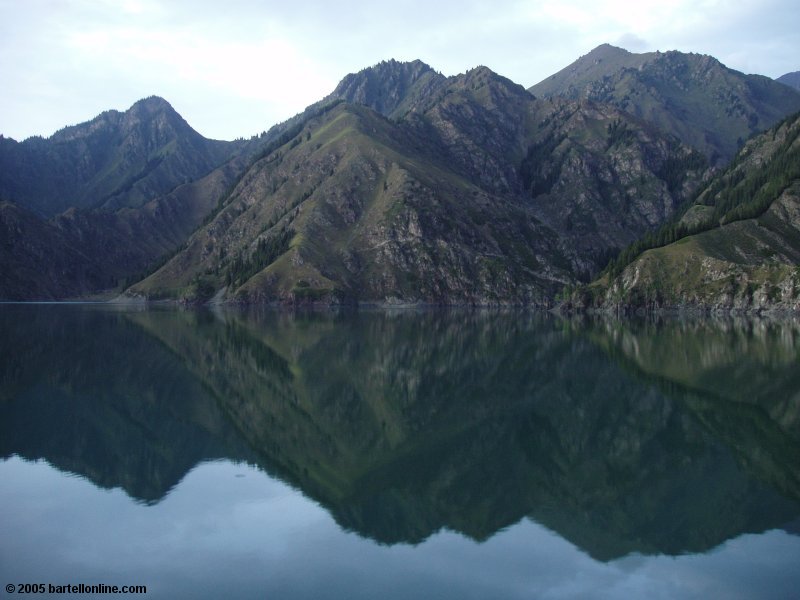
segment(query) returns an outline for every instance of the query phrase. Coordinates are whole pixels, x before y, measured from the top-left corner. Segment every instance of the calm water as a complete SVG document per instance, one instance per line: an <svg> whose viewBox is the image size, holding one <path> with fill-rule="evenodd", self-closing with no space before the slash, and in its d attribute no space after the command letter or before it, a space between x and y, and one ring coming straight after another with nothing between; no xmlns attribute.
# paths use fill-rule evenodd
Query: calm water
<svg viewBox="0 0 800 600"><path fill-rule="evenodd" d="M690 321L626 322L560 319L523 313L364 312L352 314L119 309L105 306L5 306L0 314L0 583L147 585L147 597L360 598L792 598L800 591L800 326L796 321Z"/></svg>

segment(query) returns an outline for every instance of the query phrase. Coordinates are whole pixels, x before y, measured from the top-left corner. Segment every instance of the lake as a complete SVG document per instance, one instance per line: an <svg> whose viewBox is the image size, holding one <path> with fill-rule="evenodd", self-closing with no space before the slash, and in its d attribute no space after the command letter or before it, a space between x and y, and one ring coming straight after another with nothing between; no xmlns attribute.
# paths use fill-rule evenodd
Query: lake
<svg viewBox="0 0 800 600"><path fill-rule="evenodd" d="M790 598L800 589L800 323L796 320L686 319L611 320L508 311L322 311L150 309L104 305L1 305L0 318L0 569L3 585L144 585L148 597L343 598Z"/></svg>

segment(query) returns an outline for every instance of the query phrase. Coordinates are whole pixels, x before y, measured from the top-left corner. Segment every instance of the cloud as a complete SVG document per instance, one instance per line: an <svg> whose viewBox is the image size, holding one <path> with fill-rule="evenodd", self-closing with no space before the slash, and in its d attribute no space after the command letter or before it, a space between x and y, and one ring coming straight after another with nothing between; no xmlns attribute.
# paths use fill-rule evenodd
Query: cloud
<svg viewBox="0 0 800 600"><path fill-rule="evenodd" d="M621 47L631 52L638 53L646 52L651 48L647 41L633 33L625 33L617 39L614 45Z"/></svg>
<svg viewBox="0 0 800 600"><path fill-rule="evenodd" d="M359 0L334 4L321 0L307 0L301 3L272 0L169 0L41 0L21 3L14 0L0 0L0 76L6 90L14 90L0 98L0 132L18 137L35 133L49 133L64 125L90 118L105 108L125 109L139 98L152 94L164 95L202 134L225 138L256 133L296 113L331 90L344 75L389 58L408 61L418 57L449 76L483 64L527 87L545 78L603 42L615 43L633 51L675 49L712 54L733 68L775 76L799 68L800 40L796 23L800 21L800 7L795 0L742 0L734 4L713 0L663 2L640 0L631 5L627 0L546 2L525 0L461 1L398 0L390 5Z"/></svg>

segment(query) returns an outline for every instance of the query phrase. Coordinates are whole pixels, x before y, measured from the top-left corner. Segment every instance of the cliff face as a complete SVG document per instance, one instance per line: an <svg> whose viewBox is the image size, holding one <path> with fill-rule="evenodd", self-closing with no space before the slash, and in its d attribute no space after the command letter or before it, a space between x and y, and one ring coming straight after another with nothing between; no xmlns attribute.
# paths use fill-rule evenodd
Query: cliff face
<svg viewBox="0 0 800 600"><path fill-rule="evenodd" d="M583 305L613 307L689 308L719 310L800 310L800 201L800 117L795 117L748 143L728 170L718 176L684 215L679 225L697 233L683 237L674 243L646 251L614 277L606 276L576 296L575 300Z"/></svg>
<svg viewBox="0 0 800 600"><path fill-rule="evenodd" d="M0 299L58 299L105 291L141 297L242 302L332 302L550 305L563 288L589 282L611 259L669 223L711 176L710 165L725 163L745 137L800 106L800 95L784 85L731 71L711 58L677 53L637 55L604 45L533 89L540 97L485 67L447 78L423 63L387 61L345 77L332 93L294 117L247 142L218 142L200 137L162 98L143 99L126 112L108 111L90 122L64 129L48 139L34 138L20 143L0 137L0 227L8 233L1 249ZM715 189L681 221L710 227L709 213L722 224L760 216L767 207L760 198L758 215L744 196L760 194L761 164L740 158L725 185L737 190L732 199L715 199L723 189ZM770 302L785 298L753 277L727 272L722 278L756 281ZM730 291L738 306L756 292L747 286ZM793 209L790 192L777 219L785 223ZM771 285L788 289L786 274L768 276ZM784 246L763 250L792 261ZM731 202L745 207L734 216Z"/></svg>
<svg viewBox="0 0 800 600"><path fill-rule="evenodd" d="M548 304L562 285L595 274L607 256L668 217L699 181L704 159L681 144L614 108L562 101L538 101L516 84L482 67L448 80L425 72L391 97L392 121L368 106L340 102L319 107L296 124L282 146L272 147L247 171L211 221L193 236L186 248L160 270L128 291L135 295L203 299L225 287L225 298L238 301L415 302L446 304ZM344 87L372 105L376 98L364 91L373 79L362 73L362 84L353 79ZM378 65L383 79L391 65ZM399 81L407 68L397 63ZM684 165L678 175L669 165Z"/></svg>

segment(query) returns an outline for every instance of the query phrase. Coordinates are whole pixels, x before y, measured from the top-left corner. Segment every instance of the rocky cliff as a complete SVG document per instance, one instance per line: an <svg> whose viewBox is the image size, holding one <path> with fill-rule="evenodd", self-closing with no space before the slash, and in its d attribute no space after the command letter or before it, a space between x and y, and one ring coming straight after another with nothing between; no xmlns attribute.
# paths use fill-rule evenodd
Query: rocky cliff
<svg viewBox="0 0 800 600"><path fill-rule="evenodd" d="M377 74L363 72L346 80L339 88L353 91L367 106L340 101L319 106L294 125L283 146L272 146L246 172L210 222L190 239L186 249L128 293L147 297L206 298L224 288L223 296L233 301L350 302L467 304L548 304L561 286L594 275L609 256L668 218L699 182L706 162L701 156L647 124L612 107L558 100L537 100L521 87L483 67L447 80L415 64L376 65ZM422 74L410 83L396 86L389 105L364 92L377 77L397 82L422 68ZM371 107L391 110L392 120ZM387 69L397 69L397 78L389 77Z"/></svg>
<svg viewBox="0 0 800 600"><path fill-rule="evenodd" d="M711 310L800 310L800 155L800 116L795 116L747 143L730 168L713 180L675 226L684 233L676 242L646 251L617 273L612 270L597 282L574 295L573 299L581 306L653 308L681 308Z"/></svg>
<svg viewBox="0 0 800 600"><path fill-rule="evenodd" d="M726 67L711 56L685 53L676 51L635 54L604 43L564 69L530 88L533 94L544 97L582 98L613 105L643 119L676 136L683 142L700 151L715 165L723 165L732 159L742 144L755 133L765 130L789 114L800 110L800 93L763 76L744 74Z"/></svg>

